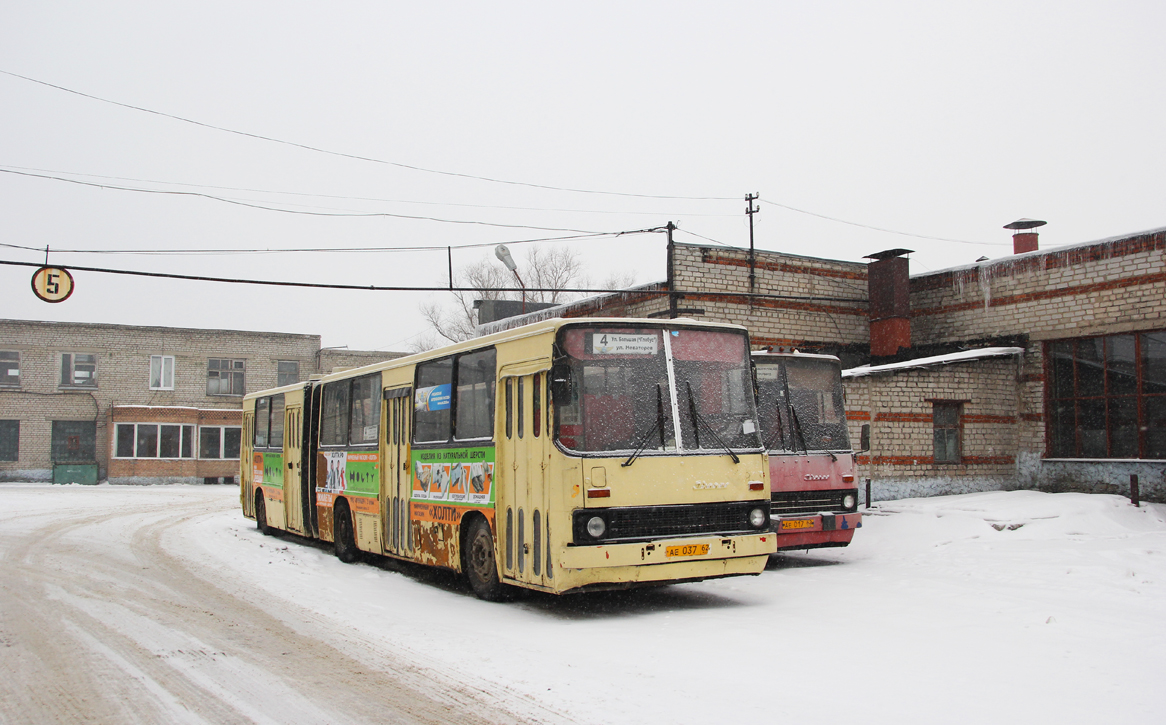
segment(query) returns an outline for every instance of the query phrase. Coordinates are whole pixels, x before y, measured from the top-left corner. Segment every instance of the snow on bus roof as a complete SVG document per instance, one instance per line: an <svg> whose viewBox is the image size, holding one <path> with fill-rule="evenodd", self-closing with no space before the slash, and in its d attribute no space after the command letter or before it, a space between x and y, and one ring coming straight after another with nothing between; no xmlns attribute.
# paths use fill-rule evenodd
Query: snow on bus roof
<svg viewBox="0 0 1166 725"><path fill-rule="evenodd" d="M985 358L1016 355L1023 354L1024 349L1017 347L990 347L970 350L953 353L876 366L865 365L842 371L842 378L859 377L898 370L918 368L925 368L937 365L944 365Z"/></svg>

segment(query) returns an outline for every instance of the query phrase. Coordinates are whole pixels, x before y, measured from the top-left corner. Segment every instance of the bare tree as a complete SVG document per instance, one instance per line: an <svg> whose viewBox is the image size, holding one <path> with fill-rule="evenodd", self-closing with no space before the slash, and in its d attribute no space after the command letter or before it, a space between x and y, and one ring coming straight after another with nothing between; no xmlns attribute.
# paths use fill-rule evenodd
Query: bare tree
<svg viewBox="0 0 1166 725"><path fill-rule="evenodd" d="M556 247L547 252L534 246L526 256L526 268L528 272L527 287L549 291L530 292L527 296L530 301L559 304L568 301L574 296L561 290L579 285L584 278L584 268L576 253L568 247Z"/></svg>
<svg viewBox="0 0 1166 725"><path fill-rule="evenodd" d="M443 341L460 342L476 336L476 312L473 305L475 300L519 299L521 295L514 275L502 265L491 258L480 260L460 270L455 276L455 286L473 288L474 292L453 292L454 303L448 306L435 302L422 304L419 309L435 336L423 335L412 346L418 351L431 349ZM532 246L525 256L525 263L518 268L527 289L550 291L528 292L527 301L558 303L569 301L571 296L561 290L583 283L583 265L574 251L566 247L557 247L548 252Z"/></svg>

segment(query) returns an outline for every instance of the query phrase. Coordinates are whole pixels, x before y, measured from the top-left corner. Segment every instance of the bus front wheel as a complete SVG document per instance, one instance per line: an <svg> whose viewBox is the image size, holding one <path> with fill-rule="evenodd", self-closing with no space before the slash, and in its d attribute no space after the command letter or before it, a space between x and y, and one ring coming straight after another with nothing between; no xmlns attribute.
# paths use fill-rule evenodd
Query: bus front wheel
<svg viewBox="0 0 1166 725"><path fill-rule="evenodd" d="M480 517L473 520L467 535L463 558L463 569L476 596L487 601L503 601L508 598L509 587L500 581L496 564L494 544L489 522Z"/></svg>
<svg viewBox="0 0 1166 725"><path fill-rule="evenodd" d="M339 560L345 563L351 563L357 560L359 553L355 541L351 514L346 503L342 502L334 508L334 530L334 553Z"/></svg>
<svg viewBox="0 0 1166 725"><path fill-rule="evenodd" d="M257 530L264 535L271 535L271 530L267 523L265 508L265 500L262 491L257 491L255 495L255 503L254 510Z"/></svg>

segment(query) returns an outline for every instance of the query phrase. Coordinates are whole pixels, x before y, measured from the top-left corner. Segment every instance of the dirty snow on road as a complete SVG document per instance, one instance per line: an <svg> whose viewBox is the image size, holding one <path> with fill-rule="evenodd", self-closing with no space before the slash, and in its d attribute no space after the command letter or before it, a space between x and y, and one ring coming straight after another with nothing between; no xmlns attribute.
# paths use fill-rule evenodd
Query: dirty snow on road
<svg viewBox="0 0 1166 725"><path fill-rule="evenodd" d="M740 719L821 722L841 717L873 722L1158 722L1166 700L1157 678L1166 663L1162 618L1166 610L1166 506L1131 504L1113 496L1000 492L886 502L871 510L851 547L778 556L763 575L627 592L554 597L536 594L503 605L481 602L452 574L384 561L344 566L322 547L292 536L264 537L238 511L237 491L221 487L59 487L0 485L2 720L32 723L40 713L79 713L94 707L94 720L287 722L412 721L429 722L706 723ZM66 621L51 634L39 628L56 615Z"/></svg>

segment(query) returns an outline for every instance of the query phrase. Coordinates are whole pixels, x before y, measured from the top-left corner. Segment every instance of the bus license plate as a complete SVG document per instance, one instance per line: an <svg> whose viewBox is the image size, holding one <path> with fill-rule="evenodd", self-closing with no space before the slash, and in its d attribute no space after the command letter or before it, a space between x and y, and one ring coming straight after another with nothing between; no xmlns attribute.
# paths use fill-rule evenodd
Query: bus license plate
<svg viewBox="0 0 1166 725"><path fill-rule="evenodd" d="M814 519L802 519L800 520L785 520L781 521L781 530L795 530L813 528L814 524Z"/></svg>
<svg viewBox="0 0 1166 725"><path fill-rule="evenodd" d="M677 557L687 557L708 555L710 544L672 546L666 547L666 555L668 558Z"/></svg>

